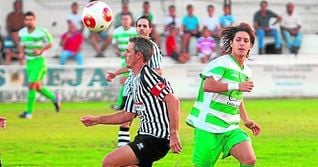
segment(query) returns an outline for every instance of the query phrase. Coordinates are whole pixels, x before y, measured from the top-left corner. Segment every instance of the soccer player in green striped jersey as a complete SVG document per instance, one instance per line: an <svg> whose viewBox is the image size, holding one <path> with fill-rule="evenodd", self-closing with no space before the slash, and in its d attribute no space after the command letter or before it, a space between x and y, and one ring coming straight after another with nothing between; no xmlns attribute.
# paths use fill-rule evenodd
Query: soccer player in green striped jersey
<svg viewBox="0 0 318 167"><path fill-rule="evenodd" d="M42 80L44 79L47 69L46 64L46 60L43 54L45 51L52 47L52 37L50 33L46 29L36 26L36 15L30 11L25 13L24 23L25 21L25 27L20 30L19 33L20 40L19 53L21 56L25 56L26 62L26 68L28 83L27 104L25 112L19 115L20 118L24 118L31 119L34 106L36 99L36 93L38 92L45 96L53 102L55 106L55 110L58 112L61 106L60 97L56 95L46 87L42 85Z"/></svg>
<svg viewBox="0 0 318 167"><path fill-rule="evenodd" d="M250 50L253 46L255 39L255 33L248 24L243 23L234 27L228 27L223 30L221 34L221 40L225 54L210 62L200 75L201 79L201 84L196 101L187 119L187 124L195 128L194 137L194 141L193 162L196 167L213 167L222 151L224 158L231 155L237 159L242 167L247 166L254 166L256 161L256 157L252 147L250 137L238 126L241 118L244 125L252 131L254 135L258 135L261 129L259 125L249 118L244 106L243 97L243 92L251 92L254 86L251 80L251 71L245 62L249 55Z"/></svg>
<svg viewBox="0 0 318 167"><path fill-rule="evenodd" d="M136 37L137 37L137 34L136 29L132 24L132 16L129 14L122 14L121 18L122 26L119 27L114 30L113 35L112 43L115 45L115 50L116 54L120 57L121 61L121 67L126 67L126 62L124 56L129 40L129 38ZM120 81L121 85L119 89L119 92L116 103L114 107L117 111L119 109L123 102L123 93L124 89L123 85L128 76L128 72L121 74L121 78Z"/></svg>

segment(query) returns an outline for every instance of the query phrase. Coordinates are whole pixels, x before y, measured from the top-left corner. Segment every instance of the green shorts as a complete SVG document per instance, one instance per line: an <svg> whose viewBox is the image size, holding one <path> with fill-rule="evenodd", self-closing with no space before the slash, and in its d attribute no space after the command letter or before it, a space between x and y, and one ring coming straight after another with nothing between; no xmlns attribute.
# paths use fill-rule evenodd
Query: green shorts
<svg viewBox="0 0 318 167"><path fill-rule="evenodd" d="M45 58L40 57L42 58L38 58L31 60L27 60L26 67L28 79L28 82L31 83L43 80L46 74L47 69L46 65L46 61Z"/></svg>
<svg viewBox="0 0 318 167"><path fill-rule="evenodd" d="M243 130L239 129L235 129L231 131L223 133L212 133L196 128L195 127L194 136L194 140L193 163L194 163L196 167L209 167L214 166L214 165L219 157L220 153L223 152L223 158L230 156L230 152L231 148L235 146L235 145L245 141L250 141L251 139L250 138Z"/></svg>

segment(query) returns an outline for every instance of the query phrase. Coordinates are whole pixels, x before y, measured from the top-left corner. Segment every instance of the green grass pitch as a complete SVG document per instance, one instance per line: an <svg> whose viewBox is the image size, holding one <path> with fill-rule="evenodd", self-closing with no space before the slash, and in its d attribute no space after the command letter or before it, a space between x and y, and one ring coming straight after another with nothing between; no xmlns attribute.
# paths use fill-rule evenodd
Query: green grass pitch
<svg viewBox="0 0 318 167"><path fill-rule="evenodd" d="M37 103L32 120L21 120L17 116L26 106L22 103L0 104L0 115L7 117L7 129L0 129L0 157L2 161L2 166L68 166L66 167L75 166L96 167L101 166L101 162L105 154L116 148L117 132L118 126L107 126L101 125L87 128L82 125L80 121L80 117L86 114L104 114L113 112L110 108L110 102L94 102L72 103L68 102L63 105L61 113L55 113L52 104L48 103ZM318 99L286 99L258 100L246 99L245 104L250 117L258 122L262 127L262 133L257 137L252 137L253 144L257 157L257 166L264 167L285 167L318 166ZM163 167L192 167L191 159L193 142L193 129L187 126L184 121L194 101L182 101L181 105L180 134L183 146L183 152L177 155L170 153L164 158L154 164L154 166ZM225 167L240 166L233 157L218 160L216 167ZM138 125L138 119L135 119L131 132L131 136L135 135ZM252 133L244 128L250 135Z"/></svg>

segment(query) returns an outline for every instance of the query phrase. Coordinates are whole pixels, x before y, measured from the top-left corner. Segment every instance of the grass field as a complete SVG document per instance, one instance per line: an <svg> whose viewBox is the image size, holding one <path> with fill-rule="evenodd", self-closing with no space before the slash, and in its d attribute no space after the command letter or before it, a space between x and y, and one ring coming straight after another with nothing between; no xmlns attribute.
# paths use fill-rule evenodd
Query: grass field
<svg viewBox="0 0 318 167"><path fill-rule="evenodd" d="M110 108L110 103L100 102L89 102L85 103L64 103L61 113L55 113L53 109L53 105L48 103L37 103L35 112L32 120L21 120L16 117L24 108L24 104L0 104L0 115L7 117L7 129L0 129L0 153L3 167L10 166L83 166L90 167L101 166L101 161L106 154L116 147L117 130L118 126L98 126L86 128L79 121L80 117L85 114L103 114L113 112ZM257 156L257 166L264 167L299 167L303 166L310 167L318 166L318 99L253 100L247 99L245 104L250 116L262 126L262 133L257 137L252 137L253 143ZM163 159L155 163L154 166L163 167L192 167L191 158L193 142L193 129L187 126L184 122L188 112L194 101L182 101L182 108L180 132L183 147L183 153L176 155L170 153ZM234 158L231 157L224 160L219 160L215 166L219 167L240 166ZM131 132L134 136L138 125L138 120L134 122Z"/></svg>

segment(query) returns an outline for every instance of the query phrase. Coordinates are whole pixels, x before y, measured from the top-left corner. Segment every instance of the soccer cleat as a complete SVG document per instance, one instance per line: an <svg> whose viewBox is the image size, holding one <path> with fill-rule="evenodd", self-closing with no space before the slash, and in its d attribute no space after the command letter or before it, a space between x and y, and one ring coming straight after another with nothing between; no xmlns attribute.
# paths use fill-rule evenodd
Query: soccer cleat
<svg viewBox="0 0 318 167"><path fill-rule="evenodd" d="M32 115L30 113L24 112L20 114L19 113L19 118L31 119L32 117Z"/></svg>
<svg viewBox="0 0 318 167"><path fill-rule="evenodd" d="M54 103L55 108L56 112L59 112L61 107L61 96L58 94L56 94L56 101Z"/></svg>

